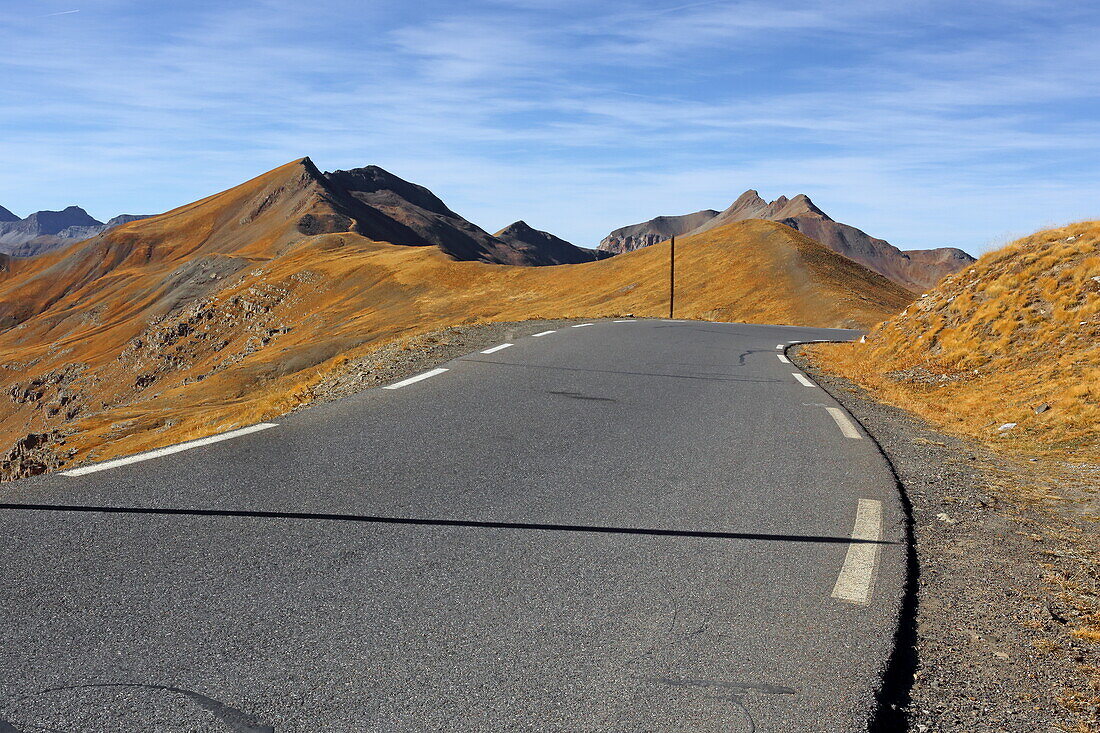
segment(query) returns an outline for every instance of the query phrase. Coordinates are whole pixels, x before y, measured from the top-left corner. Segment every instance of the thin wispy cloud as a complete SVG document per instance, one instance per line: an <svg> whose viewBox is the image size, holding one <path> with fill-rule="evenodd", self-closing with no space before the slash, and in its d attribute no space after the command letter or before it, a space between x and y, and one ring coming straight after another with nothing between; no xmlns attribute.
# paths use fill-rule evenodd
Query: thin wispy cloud
<svg viewBox="0 0 1100 733"><path fill-rule="evenodd" d="M73 10L62 11L50 13L48 13L37 17L51 17L79 13L80 11L78 8Z"/></svg>
<svg viewBox="0 0 1100 733"><path fill-rule="evenodd" d="M109 0L77 25L13 23L0 29L6 53L0 61L0 143L9 175L0 179L0 204L20 212L80 202L102 218L124 211L154 211L185 203L307 153L327 169L375 163L432 188L457 210L491 230L520 218L582 244L593 245L611 228L654 216L725 205L750 186L769 196L806 192L832 215L907 248L957 244L976 252L1007 231L1024 232L1054 221L1100 216L1097 80L1089 72L1100 58L1093 42L1100 13L1076 6L978 2L954 11L938 0L892 7L879 3L763 2L752 0L689 3L478 0L461 6L434 0L412 7L325 0L304 6L284 0L253 0L229 6L155 7L132 0Z"/></svg>

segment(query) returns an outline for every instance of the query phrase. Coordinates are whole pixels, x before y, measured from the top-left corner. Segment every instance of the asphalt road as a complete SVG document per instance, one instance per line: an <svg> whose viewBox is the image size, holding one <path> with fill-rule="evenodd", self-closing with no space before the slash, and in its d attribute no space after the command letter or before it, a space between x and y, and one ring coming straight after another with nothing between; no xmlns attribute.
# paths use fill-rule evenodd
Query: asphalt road
<svg viewBox="0 0 1100 733"><path fill-rule="evenodd" d="M603 322L515 340L513 346L440 365L449 371L397 389L375 389L273 421L277 427L179 453L77 477L54 475L3 486L0 499L0 731L402 731L440 730L865 731L895 628L904 575L904 525L893 478L870 440L845 436L824 390L800 383L776 346L795 340L850 338L853 332L701 322ZM856 509L879 506L882 520L864 518L861 535ZM857 599L835 597L844 576Z"/></svg>

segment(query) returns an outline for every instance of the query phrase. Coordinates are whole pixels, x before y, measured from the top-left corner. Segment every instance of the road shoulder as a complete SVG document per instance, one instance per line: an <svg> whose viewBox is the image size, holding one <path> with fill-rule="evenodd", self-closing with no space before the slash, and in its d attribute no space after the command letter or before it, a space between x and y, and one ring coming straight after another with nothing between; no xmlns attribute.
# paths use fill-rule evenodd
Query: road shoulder
<svg viewBox="0 0 1100 733"><path fill-rule="evenodd" d="M1072 492L1087 489L1088 477L1070 469L1057 475L1062 480L1052 485L1050 473L938 431L910 413L875 401L866 391L845 379L820 372L800 347L788 355L858 419L886 452L912 505L918 570L915 621L915 666L900 664L901 672L914 680L907 696L903 688L896 702L908 706L910 731L975 731L1100 730L1100 639L1091 636L1099 621L1100 553L1095 522L1073 510Z"/></svg>

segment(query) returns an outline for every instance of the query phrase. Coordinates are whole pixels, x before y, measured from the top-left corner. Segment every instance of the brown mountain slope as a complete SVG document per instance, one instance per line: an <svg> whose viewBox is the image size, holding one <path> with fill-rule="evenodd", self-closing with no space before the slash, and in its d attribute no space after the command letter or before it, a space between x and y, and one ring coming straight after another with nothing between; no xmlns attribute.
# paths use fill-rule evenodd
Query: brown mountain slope
<svg viewBox="0 0 1100 733"><path fill-rule="evenodd" d="M541 253L541 257L549 264L575 264L593 261L599 257L595 251L581 248L548 232L535 229L525 222L520 220L497 232L492 236L507 243L517 250L533 249Z"/></svg>
<svg viewBox="0 0 1100 733"><path fill-rule="evenodd" d="M866 344L819 347L823 365L860 382L880 396L953 430L1003 447L1044 453L1076 461L1100 461L1100 222L1088 222L1035 234L981 258L970 268L948 278L901 314L874 329Z"/></svg>
<svg viewBox="0 0 1100 733"><path fill-rule="evenodd" d="M755 190L749 190L736 199L727 209L719 213L708 210L683 217L663 217L612 232L599 246L606 251L624 251L667 239L672 236L697 234L738 221L757 219L776 221L799 231L836 252L850 258L911 290L922 291L939 281L942 277L970 264L975 259L957 248L941 248L926 250L902 251L884 240L875 238L856 228L833 220L802 193L790 199L782 196L771 202L764 201ZM674 227L659 227L655 224L662 221L677 222L693 217L699 220L695 226L673 231Z"/></svg>
<svg viewBox="0 0 1100 733"><path fill-rule="evenodd" d="M299 160L224 192L157 217L128 224L68 250L32 260L15 260L0 278L0 379L8 396L0 405L0 441L13 447L4 471L9 475L46 466L110 457L227 429L283 413L312 399L311 389L349 360L394 342L452 324L545 317L660 316L666 309L668 247L660 245L598 262L550 268L515 267L455 260L434 247L409 247L371 241L353 231L353 207ZM905 306L911 297L906 291L784 226L749 220L684 240L678 250L679 317L829 326L869 325Z"/></svg>
<svg viewBox="0 0 1100 733"><path fill-rule="evenodd" d="M279 213L281 204L300 193L320 208L312 212L308 206L295 214L295 226L300 233L316 234L332 231L352 230L374 240L413 246L436 246L456 259L533 266L589 261L594 258L589 252L561 240L526 242L519 239L505 241L491 235L454 212L426 188L406 181L376 166L322 174L307 157L259 177L266 181L275 176L285 180L273 189L265 192L272 199L253 202L254 210L240 213L242 226L271 206ZM19 257L35 256L107 231L119 225L143 218L127 215L116 217L104 225L83 215L97 226L80 227L72 226L59 233L9 241L0 236L0 250ZM31 227L37 233L41 228L30 218L0 227ZM291 210L299 203L296 199L289 204ZM38 212L43 216L59 212Z"/></svg>
<svg viewBox="0 0 1100 733"><path fill-rule="evenodd" d="M367 167L325 174L324 179L331 188L348 198L347 211L356 221L355 231L370 239L406 245L433 245L457 259L519 265L538 265L559 264L555 257L546 255L535 246L520 242L505 242L489 234L452 211L437 197L424 187L408 182L376 166Z"/></svg>

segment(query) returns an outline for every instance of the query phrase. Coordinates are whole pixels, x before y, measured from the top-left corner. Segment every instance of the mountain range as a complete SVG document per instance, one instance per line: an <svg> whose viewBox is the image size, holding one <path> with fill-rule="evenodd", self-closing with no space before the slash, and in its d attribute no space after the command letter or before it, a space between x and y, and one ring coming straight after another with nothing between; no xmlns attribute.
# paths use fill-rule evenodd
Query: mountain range
<svg viewBox="0 0 1100 733"><path fill-rule="evenodd" d="M0 379L10 398L0 402L0 445L14 446L31 434L36 445L56 446L56 462L40 461L33 470L71 460L101 459L154 447L179 435L198 437L281 414L311 400L316 385L357 363L370 363L377 351L450 326L490 321L668 315L668 246L660 244L604 259L518 222L493 236L465 221L428 191L373 167L323 175L308 159L300 159L237 186L166 213L105 231L83 242L33 258L9 258L0 276ZM676 316L695 319L866 328L905 307L914 295L884 277L776 222L746 219L678 240ZM567 267L519 267L506 264L550 264L575 256L592 260Z"/></svg>
<svg viewBox="0 0 1100 733"><path fill-rule="evenodd" d="M671 237L696 234L737 221L760 219L778 222L801 232L832 250L849 258L913 291L925 290L947 275L973 263L976 259L960 249L948 247L925 250L903 251L884 240L875 238L856 228L833 220L802 193L790 199L784 196L770 202L766 201L754 190L747 190L724 211L704 210L681 216L664 216L615 230L601 241L598 250L617 254L648 246Z"/></svg>
<svg viewBox="0 0 1100 733"><path fill-rule="evenodd" d="M588 262L596 259L596 254L518 222L496 235L491 235L451 210L427 188L409 182L377 166L368 166L345 171L322 173L306 158L300 162L318 197L331 209L330 213L319 218L312 214L305 215L299 223L299 231L310 234L349 230L374 240L406 245L433 245L458 260L533 266Z"/></svg>
<svg viewBox="0 0 1100 733"><path fill-rule="evenodd" d="M903 251L852 226L834 221L803 194L767 202L754 190L747 191L723 211L708 209L680 216L663 216L612 231L595 250L582 248L519 220L492 235L454 212L428 189L405 180L377 166L322 173L307 158L300 161L318 199L325 201L325 214L302 213L297 227L302 235L349 229L373 240L415 246L432 244L456 259L504 264L536 266L583 263L647 247L675 236L697 234L741 220L760 219L778 222L794 229L912 291L922 291L950 273L969 265L975 259L956 247ZM32 257L86 239L146 216L118 215L104 224L77 206L71 206L61 211L40 211L22 219L0 206L0 253L16 257ZM268 205L258 201L257 210Z"/></svg>
<svg viewBox="0 0 1100 733"><path fill-rule="evenodd" d="M125 214L114 217L105 223L92 217L83 209L77 206L70 206L60 211L43 210L33 213L22 219L5 208L0 206L0 253L18 257L32 257L94 236L117 226L148 217L140 215Z"/></svg>

